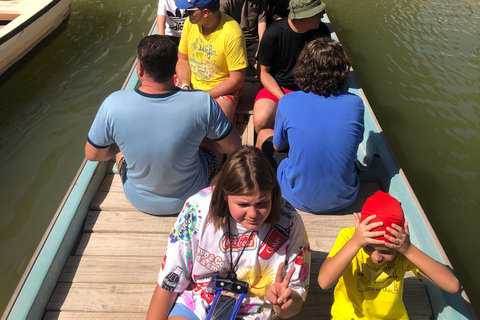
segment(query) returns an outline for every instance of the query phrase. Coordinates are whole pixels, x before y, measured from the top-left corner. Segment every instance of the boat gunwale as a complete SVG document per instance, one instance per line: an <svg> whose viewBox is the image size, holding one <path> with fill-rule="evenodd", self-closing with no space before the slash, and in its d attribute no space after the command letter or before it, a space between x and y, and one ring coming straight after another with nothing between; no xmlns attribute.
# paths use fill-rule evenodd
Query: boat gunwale
<svg viewBox="0 0 480 320"><path fill-rule="evenodd" d="M66 19L69 15L72 9L71 4L74 0L52 0L46 5L41 9L37 11L27 19L16 26L13 29L5 31L5 34L0 37L0 45L1 45L8 41L17 35L26 28L33 24L39 18L51 9L61 2L65 1L66 2L70 2L69 7L67 11L66 17L63 18L62 21ZM15 21L18 17L13 20L9 24ZM8 24L2 29L3 32ZM21 14L20 17L23 15L29 15L27 14Z"/></svg>

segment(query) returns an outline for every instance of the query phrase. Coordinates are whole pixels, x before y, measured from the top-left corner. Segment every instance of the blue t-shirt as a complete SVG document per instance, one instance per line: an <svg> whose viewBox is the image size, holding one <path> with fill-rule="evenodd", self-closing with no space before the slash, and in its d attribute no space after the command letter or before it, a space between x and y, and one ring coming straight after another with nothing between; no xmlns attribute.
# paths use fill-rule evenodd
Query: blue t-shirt
<svg viewBox="0 0 480 320"><path fill-rule="evenodd" d="M206 92L195 90L177 90L164 94L146 94L137 89L133 91L117 91L106 98L99 110L88 134L88 140L95 148L105 148L114 143L118 145L125 158L127 167L126 175L123 180L123 186L126 197L135 208L148 213L159 215L171 214L180 212L186 199L208 185L206 160L198 148L205 137L215 140L221 140L228 136L233 127L215 100Z"/></svg>
<svg viewBox="0 0 480 320"><path fill-rule="evenodd" d="M326 98L317 94L298 91L283 96L279 103L276 115L273 144L278 147L283 146L287 138L290 146L287 158L280 163L277 171L277 175L281 188L283 197L298 209L313 213L324 213L336 211L349 206L356 198L359 187L359 180L354 165L359 144L363 140L364 127L364 108L363 101L356 95L344 93Z"/></svg>

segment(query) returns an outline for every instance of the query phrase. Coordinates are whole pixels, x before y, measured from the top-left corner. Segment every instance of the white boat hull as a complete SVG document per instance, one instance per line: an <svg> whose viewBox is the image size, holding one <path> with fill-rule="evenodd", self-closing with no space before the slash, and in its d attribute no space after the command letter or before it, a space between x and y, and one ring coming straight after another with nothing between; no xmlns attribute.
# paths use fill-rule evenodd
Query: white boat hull
<svg viewBox="0 0 480 320"><path fill-rule="evenodd" d="M0 26L0 75L23 57L39 43L56 29L70 15L72 0L0 0L0 21L7 22L7 24Z"/></svg>

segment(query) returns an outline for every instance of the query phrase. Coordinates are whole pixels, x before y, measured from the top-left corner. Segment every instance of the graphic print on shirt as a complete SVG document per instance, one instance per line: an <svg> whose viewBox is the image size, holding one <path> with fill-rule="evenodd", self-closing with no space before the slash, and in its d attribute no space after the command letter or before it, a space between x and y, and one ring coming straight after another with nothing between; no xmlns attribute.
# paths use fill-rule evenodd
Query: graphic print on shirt
<svg viewBox="0 0 480 320"><path fill-rule="evenodd" d="M275 252L282 247L282 245L286 242L290 235L290 230L293 225L293 221L287 230L278 224L273 224L265 237L259 250L259 255L262 259L269 260Z"/></svg>
<svg viewBox="0 0 480 320"><path fill-rule="evenodd" d="M184 21L188 16L185 12L182 17L182 15L180 9L176 8L175 12L172 12L167 9L166 13L169 19L173 24L169 24L169 26L171 30L182 31L183 29Z"/></svg>
<svg viewBox="0 0 480 320"><path fill-rule="evenodd" d="M206 43L202 38L197 38L195 42L191 44L189 51L193 53L193 59L190 59L190 64L192 73L194 73L198 79L204 81L208 81L218 73L217 68L215 67L218 63L217 51L213 49L213 45Z"/></svg>
<svg viewBox="0 0 480 320"><path fill-rule="evenodd" d="M396 264L392 266L386 266L382 268L376 268L372 267L365 263L360 263L357 273L357 290L361 292L372 291L380 291L389 292L393 293L398 294L399 288L397 284L398 276L396 270Z"/></svg>
<svg viewBox="0 0 480 320"><path fill-rule="evenodd" d="M263 300L265 296L272 283L275 281L276 271L273 267L266 264L261 263L253 266L248 266L244 267L237 271L238 278L239 280L248 282L249 286L249 295L253 295L257 297L261 300Z"/></svg>
<svg viewBox="0 0 480 320"><path fill-rule="evenodd" d="M198 210L199 204L195 201L194 203L188 202L185 205L183 211L178 215L180 216L177 222L172 229L169 237L172 244L180 240L184 242L188 242L194 234L196 235L199 230L197 228L202 219L201 212L202 211Z"/></svg>
<svg viewBox="0 0 480 320"><path fill-rule="evenodd" d="M200 247L200 244L197 248L197 253L195 259L195 261L213 273L218 273L227 274L230 269L230 261L226 260L220 256L216 255L205 248Z"/></svg>
<svg viewBox="0 0 480 320"><path fill-rule="evenodd" d="M170 272L164 279L161 286L164 290L168 291L173 292L176 287L178 284L180 279L180 275L183 269L179 266L177 266L174 271Z"/></svg>
<svg viewBox="0 0 480 320"><path fill-rule="evenodd" d="M306 235L305 233L305 237L307 245L299 251L295 259L295 264L301 266L299 274L299 279L302 284L304 283L309 276L310 272L310 268L308 264L304 262L304 256L305 252L311 252L311 250L307 238L306 240Z"/></svg>

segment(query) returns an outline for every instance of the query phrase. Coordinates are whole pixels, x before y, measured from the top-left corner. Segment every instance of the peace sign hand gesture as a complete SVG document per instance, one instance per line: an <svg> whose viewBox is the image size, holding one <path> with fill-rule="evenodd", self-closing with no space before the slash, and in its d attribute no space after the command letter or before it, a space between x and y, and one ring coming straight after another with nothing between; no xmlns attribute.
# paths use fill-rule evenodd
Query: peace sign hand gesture
<svg viewBox="0 0 480 320"><path fill-rule="evenodd" d="M291 306L294 302L293 296L299 297L298 294L289 287L290 281L294 272L295 272L295 268L293 266L288 272L283 279L283 273L284 261L279 266L277 272L275 281L270 287L266 295L267 299L272 303L275 311L277 315Z"/></svg>

